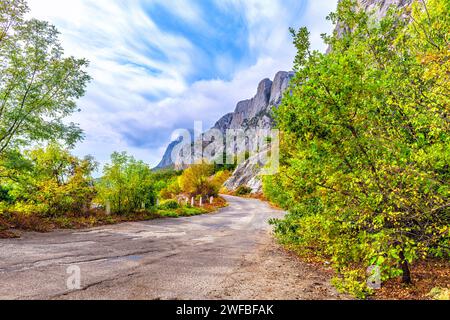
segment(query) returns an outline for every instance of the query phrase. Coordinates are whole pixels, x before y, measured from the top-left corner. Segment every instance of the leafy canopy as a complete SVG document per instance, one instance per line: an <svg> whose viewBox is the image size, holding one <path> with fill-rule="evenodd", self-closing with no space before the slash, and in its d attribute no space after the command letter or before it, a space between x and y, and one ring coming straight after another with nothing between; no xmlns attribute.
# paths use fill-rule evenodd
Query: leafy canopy
<svg viewBox="0 0 450 320"><path fill-rule="evenodd" d="M203 162L199 164L194 164L184 171L182 175L179 179L179 185L182 192L188 195L193 196L215 196L219 193L220 186L216 183L211 178L214 173L214 165Z"/></svg>
<svg viewBox="0 0 450 320"><path fill-rule="evenodd" d="M157 197L154 184L154 177L148 165L141 161L138 161L125 153L112 153L111 163L105 166L103 172L103 176L97 184L98 196L97 201L106 208L109 207L112 213L121 214L128 214L137 212L141 210L148 209L155 206Z"/></svg>
<svg viewBox="0 0 450 320"><path fill-rule="evenodd" d="M298 53L295 62L296 75L292 82L291 94L286 96L277 113L277 123L282 132L280 174L265 179L265 191L267 196L291 212L285 220L275 222L279 236L288 243L292 243L305 252L313 252L331 260L342 277L337 283L344 289L360 296L366 290L366 268L375 264L381 268L383 281L402 274L405 282L410 282L409 265L416 260L432 256L449 256L450 210L450 144L448 79L450 72L449 42L450 28L450 2L443 0L417 1L404 12L392 8L384 19L378 21L369 13L359 10L354 0L342 0L336 13L329 17L343 31L324 38L331 48L329 55L310 50L309 32L304 28L292 32Z"/></svg>
<svg viewBox="0 0 450 320"><path fill-rule="evenodd" d="M77 111L76 100L84 95L86 86L90 78L85 70L88 64L86 60L72 57L64 57L64 52L58 38L59 34L55 27L45 22L34 19L25 20L24 15L28 10L26 2L21 0L0 0L0 156L18 147L29 144L34 141L59 140L72 145L82 138L82 132L74 123L68 124L63 121L66 117Z"/></svg>
<svg viewBox="0 0 450 320"><path fill-rule="evenodd" d="M37 214L47 217L59 217L65 215L74 215L86 213L90 210L92 201L95 196L94 185L92 175L98 164L90 157L80 159L74 156L67 150L56 144L51 144L45 148L39 147L29 151L25 151L23 155L17 152L13 161L9 157L9 163L2 163L4 177L1 178L3 194L1 208L3 212L16 212L28 214Z"/></svg>

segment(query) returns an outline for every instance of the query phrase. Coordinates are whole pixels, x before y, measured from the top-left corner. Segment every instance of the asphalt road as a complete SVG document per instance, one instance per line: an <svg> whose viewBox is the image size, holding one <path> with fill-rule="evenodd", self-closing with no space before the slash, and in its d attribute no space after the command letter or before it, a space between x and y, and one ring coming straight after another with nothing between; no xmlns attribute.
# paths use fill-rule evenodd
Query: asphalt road
<svg viewBox="0 0 450 320"><path fill-rule="evenodd" d="M58 231L46 234L27 233L20 239L0 240L0 299L214 299L223 298L220 288L223 283L228 283L233 274L238 274L246 256L255 251L270 238L270 227L267 220L274 217L282 217L284 213L274 209L265 203L256 200L226 197L230 206L213 214L177 219L164 219L145 222L130 223L79 231ZM81 272L81 288L73 290L68 288L67 281L77 267Z"/></svg>

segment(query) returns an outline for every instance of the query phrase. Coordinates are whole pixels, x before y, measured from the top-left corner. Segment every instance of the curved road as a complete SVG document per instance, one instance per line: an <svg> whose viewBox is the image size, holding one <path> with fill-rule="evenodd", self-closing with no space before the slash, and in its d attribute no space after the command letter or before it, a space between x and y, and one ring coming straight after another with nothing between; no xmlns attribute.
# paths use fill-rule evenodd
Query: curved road
<svg viewBox="0 0 450 320"><path fill-rule="evenodd" d="M58 231L47 234L27 233L20 239L0 240L0 299L206 299L235 298L237 293L246 291L233 289L235 282L250 281L245 279L245 274L254 274L254 269L246 271L245 260L257 261L258 257L251 255L259 252L261 246L270 243L270 227L267 222L271 218L280 218L285 214L260 201L230 197L226 197L229 206L214 214L178 219L165 219L134 223L129 223L80 231ZM67 281L70 276L67 272L70 267L80 268L81 274L81 290L68 290ZM245 298L262 298L249 293ZM234 277L239 277L234 283L229 281ZM311 286L315 288L318 284L312 281Z"/></svg>
<svg viewBox="0 0 450 320"><path fill-rule="evenodd" d="M135 223L129 223L80 231L63 231L46 234L27 233L20 240L0 240L0 298L12 299L23 298L57 298L63 295L72 295L83 298L142 298L159 299L204 298L229 273L237 266L241 256L255 249L259 239L267 234L269 217L282 217L282 212L275 211L259 201L228 197L229 206L216 214L177 219L166 219ZM66 283L69 276L66 268L77 265L81 271L82 292L69 292Z"/></svg>

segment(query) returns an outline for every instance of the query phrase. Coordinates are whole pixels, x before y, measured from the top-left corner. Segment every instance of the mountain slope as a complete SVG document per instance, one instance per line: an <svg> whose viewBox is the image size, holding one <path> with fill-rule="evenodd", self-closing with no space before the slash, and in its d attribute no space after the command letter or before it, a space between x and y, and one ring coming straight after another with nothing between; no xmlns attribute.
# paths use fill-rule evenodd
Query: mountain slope
<svg viewBox="0 0 450 320"><path fill-rule="evenodd" d="M212 135L213 131L218 130L224 135L228 129L240 129L246 131L257 129L272 129L274 125L272 114L273 107L277 107L281 102L282 96L288 87L290 80L294 74L293 72L280 71L274 76L274 80L264 79L259 83L256 94L253 98L238 102L234 112L227 114L217 121L213 128L204 133L205 140L208 141L207 137ZM260 169L255 168L261 166L252 166L247 163L240 166L240 170L237 170L231 179L226 185L233 191L241 185L251 184L254 191L257 192L261 190L261 184L257 177ZM181 138L169 145L161 162L156 169L179 167L172 157L176 148L181 144L185 144ZM211 141L203 143L204 148L218 142ZM211 158L207 160L215 160ZM243 146L248 148L249 146Z"/></svg>

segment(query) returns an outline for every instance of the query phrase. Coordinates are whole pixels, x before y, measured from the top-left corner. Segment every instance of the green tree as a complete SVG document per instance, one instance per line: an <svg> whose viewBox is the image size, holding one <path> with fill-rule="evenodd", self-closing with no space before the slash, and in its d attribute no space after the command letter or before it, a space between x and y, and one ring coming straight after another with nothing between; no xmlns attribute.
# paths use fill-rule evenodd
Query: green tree
<svg viewBox="0 0 450 320"><path fill-rule="evenodd" d="M111 163L105 166L103 172L103 176L97 185L98 191L98 201L105 207L110 206L111 212L119 214L127 214L136 212L146 208L148 209L156 205L156 192L154 186L154 180L150 167L141 161L138 161L125 153L114 153L111 157Z"/></svg>
<svg viewBox="0 0 450 320"><path fill-rule="evenodd" d="M84 95L86 85L90 79L85 70L88 64L86 60L69 57L64 57L63 49L58 39L58 32L55 27L45 22L37 20L24 20L23 16L28 10L26 2L19 0L0 0L0 157L9 151L33 141L60 140L72 145L82 137L82 131L74 124L66 124L63 120L68 116L77 111L76 100Z"/></svg>
<svg viewBox="0 0 450 320"><path fill-rule="evenodd" d="M95 194L92 173L97 167L96 162L90 157L80 159L74 156L67 150L55 144L51 144L45 148L37 148L30 151L25 151L24 155L16 154L15 161L3 165L6 178L2 178L3 190L8 190L6 210L32 214L40 214L47 217L56 217L66 215L78 215L89 211Z"/></svg>
<svg viewBox="0 0 450 320"><path fill-rule="evenodd" d="M182 192L191 196L215 196L218 194L220 186L214 183L212 177L211 177L214 173L214 165L209 164L205 163L199 164L194 164L184 171L182 175L179 180L179 185Z"/></svg>
<svg viewBox="0 0 450 320"><path fill-rule="evenodd" d="M449 72L449 2L442 0L419 1L407 10L408 17L392 8L385 19L378 21L369 13L358 10L355 1L342 0L336 13L330 16L334 23L351 31L323 37L332 49L327 55L310 50L309 33L305 27L293 33L298 52L295 62L296 75L292 82L291 95L287 95L277 113L277 123L283 132L281 144L281 170L279 174L265 179L265 193L291 212L285 220L275 222L279 236L289 243L295 243L305 251L310 251L331 259L342 277L338 283L345 289L357 294L365 290L366 267L377 264L381 269L383 280L402 275L404 282L411 282L410 263L431 256L449 255L450 214L449 173L450 154L448 76Z"/></svg>
<svg viewBox="0 0 450 320"><path fill-rule="evenodd" d="M182 191L180 185L180 177L174 177L167 182L165 183L165 187L160 190L159 195L162 199L164 199L168 200L173 199L182 193ZM162 183L163 182L158 182L158 184Z"/></svg>
<svg viewBox="0 0 450 320"><path fill-rule="evenodd" d="M23 18L24 14L28 11L28 8L25 0L2 0L0 3L0 43L6 40L10 36L10 31L14 29L17 25L23 22Z"/></svg>

